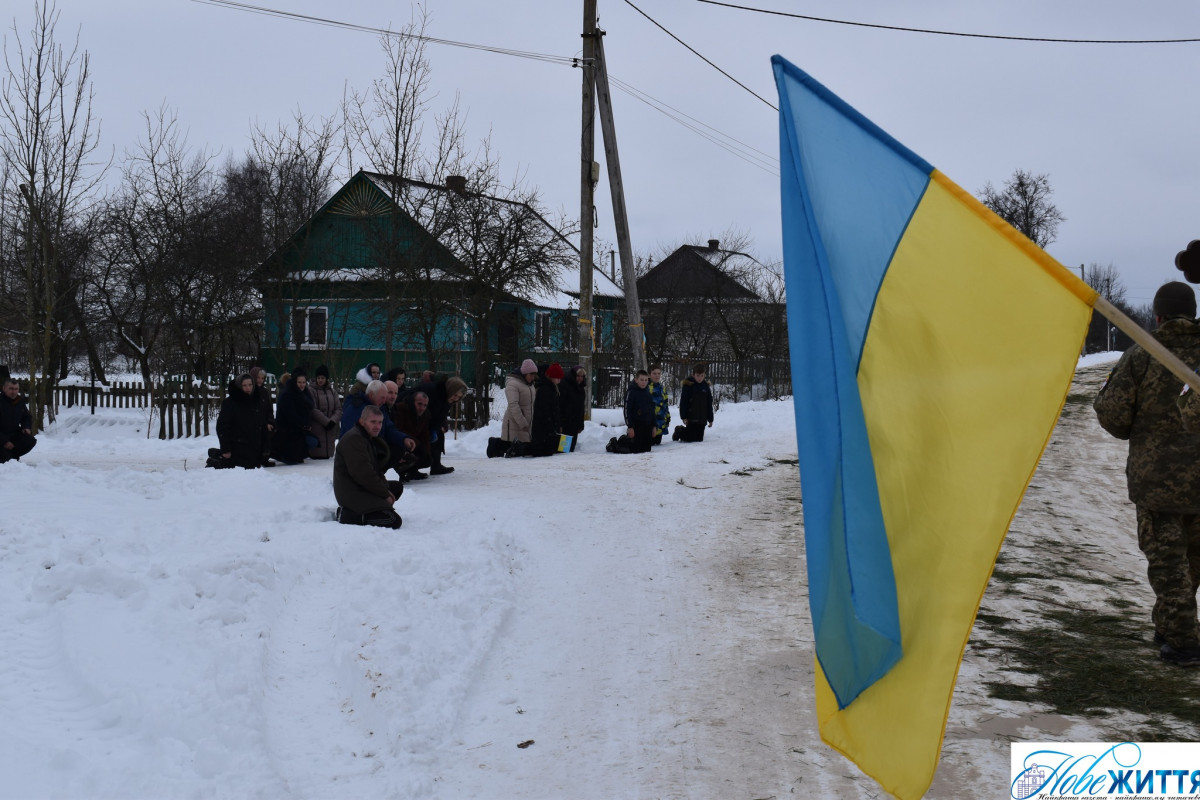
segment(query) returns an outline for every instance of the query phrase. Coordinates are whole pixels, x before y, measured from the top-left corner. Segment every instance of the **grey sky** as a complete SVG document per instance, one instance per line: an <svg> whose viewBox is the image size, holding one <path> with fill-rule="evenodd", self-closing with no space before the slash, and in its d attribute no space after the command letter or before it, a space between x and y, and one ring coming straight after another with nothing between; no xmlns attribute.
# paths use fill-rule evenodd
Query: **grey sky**
<svg viewBox="0 0 1200 800"><path fill-rule="evenodd" d="M835 25L739 11L688 0L634 0L645 12L774 105L777 101L768 58L782 53L970 192L977 193L988 180L999 186L1016 168L1049 174L1064 221L1049 252L1067 266L1111 263L1119 270L1133 304L1147 303L1161 281L1178 278L1173 255L1200 232L1200 187L1194 134L1200 115L1193 93L1200 44L1144 45L1050 44L936 36ZM181 0L59 0L61 38L80 29L81 45L91 53L104 145L120 153L141 135L140 113L165 103L175 109L193 144L240 155L252 120L271 126L298 107L308 114L335 114L345 84L364 89L383 67L373 36ZM780 258L779 178L717 146L622 91L614 91L614 104L635 251L648 252L718 236L730 227L749 232L762 259ZM473 140L490 131L507 177L521 170L549 206L577 216L581 72L570 67L431 44L436 109L459 92ZM1142 4L1104 0L1016 0L987 4L942 1L921 3L764 0L745 5L895 26L1048 38L1155 39L1200 37L1200 5L1179 0ZM775 159L778 155L777 113L672 41L623 0L597 0L610 72L617 79ZM579 54L583 0L427 0L434 37L564 56ZM411 18L411 5L360 0L254 0L254 4L376 27L399 27ZM599 237L614 241L606 179L598 192ZM32 0L8 3L5 26L29 27Z"/></svg>

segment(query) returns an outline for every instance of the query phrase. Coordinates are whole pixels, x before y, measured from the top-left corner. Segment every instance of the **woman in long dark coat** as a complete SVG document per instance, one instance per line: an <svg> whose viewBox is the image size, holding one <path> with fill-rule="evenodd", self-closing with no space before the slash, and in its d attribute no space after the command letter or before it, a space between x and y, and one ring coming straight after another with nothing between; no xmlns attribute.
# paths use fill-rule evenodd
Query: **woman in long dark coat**
<svg viewBox="0 0 1200 800"><path fill-rule="evenodd" d="M261 466L263 448L267 435L267 419L258 397L254 381L249 375L243 375L229 383L227 396L221 406L216 425L223 466L238 466L249 469Z"/></svg>
<svg viewBox="0 0 1200 800"><path fill-rule="evenodd" d="M311 437L313 402L312 397L307 388L307 377L305 372L298 368L280 392L277 402L276 415L276 429L273 439L273 456L276 460L289 464L302 463L307 456L311 444L307 438Z"/></svg>
<svg viewBox="0 0 1200 800"><path fill-rule="evenodd" d="M584 430L585 422L585 404L587 389L586 372L581 365L576 365L568 372L566 378L558 385L561 407L561 432L566 435L577 437ZM577 440L572 440L571 451L575 450Z"/></svg>
<svg viewBox="0 0 1200 800"><path fill-rule="evenodd" d="M316 368L314 381L307 386L314 404L312 415L313 423L311 433L316 437L318 444L309 449L309 457L315 459L328 459L334 455L336 442L339 433L342 410L342 400L329 382L329 370L324 364Z"/></svg>

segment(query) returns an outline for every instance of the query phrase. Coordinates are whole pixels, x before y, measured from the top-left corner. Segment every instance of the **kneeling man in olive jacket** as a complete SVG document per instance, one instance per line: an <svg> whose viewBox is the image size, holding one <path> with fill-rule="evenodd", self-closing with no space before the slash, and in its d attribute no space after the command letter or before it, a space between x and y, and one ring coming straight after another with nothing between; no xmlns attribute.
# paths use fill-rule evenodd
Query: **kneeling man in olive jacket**
<svg viewBox="0 0 1200 800"><path fill-rule="evenodd" d="M404 489L400 481L388 481L384 476L389 467L390 453L388 445L380 436L383 423L382 412L377 406L367 405L355 425L342 436L337 445L334 461L333 480L335 497L338 503L337 520L344 524L370 525L400 529L403 520L392 507Z"/></svg>

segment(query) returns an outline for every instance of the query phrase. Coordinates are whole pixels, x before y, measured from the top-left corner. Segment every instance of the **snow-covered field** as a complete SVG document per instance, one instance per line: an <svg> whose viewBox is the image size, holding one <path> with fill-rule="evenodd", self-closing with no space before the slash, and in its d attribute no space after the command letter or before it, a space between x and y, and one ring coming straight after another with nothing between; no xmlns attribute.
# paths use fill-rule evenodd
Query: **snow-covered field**
<svg viewBox="0 0 1200 800"><path fill-rule="evenodd" d="M603 444L619 430L619 411L598 410L576 453L545 459L485 459L485 443L500 424L450 440L446 460L455 473L409 485L397 506L405 523L399 531L343 526L332 521L331 461L253 471L201 469L212 439L149 441L142 411L66 409L27 458L0 467L0 798L652 798L877 797L880 789L818 740L812 706L812 663L793 420L790 402L724 404L704 444L667 443L646 455L607 455ZM1061 425L1005 548L1019 558L1036 536L1089 537L1106 551L1104 568L1129 578L1128 597L1147 598L1122 477L1124 448L1079 414L1067 436ZM1015 738L1104 739L1121 733L1091 720L1055 718L1033 705L991 699L985 687L1004 668L973 642L965 661L933 797L955 797L1008 782L1008 742ZM1022 613L1020 602L989 593L984 608ZM1057 597L1085 602L1095 588L1089 583Z"/></svg>

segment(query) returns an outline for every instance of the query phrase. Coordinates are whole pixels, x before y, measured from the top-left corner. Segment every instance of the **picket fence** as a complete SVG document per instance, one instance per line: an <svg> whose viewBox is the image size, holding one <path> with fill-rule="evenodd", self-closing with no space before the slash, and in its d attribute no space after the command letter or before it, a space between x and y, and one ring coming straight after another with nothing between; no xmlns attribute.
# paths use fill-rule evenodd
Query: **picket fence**
<svg viewBox="0 0 1200 800"><path fill-rule="evenodd" d="M154 384L152 393L143 382L114 382L106 386L95 386L74 384L56 386L53 393L55 411L63 407L128 408L153 409L150 425L158 424L158 439L173 439L206 436L215 431L215 419L226 393L226 389L189 383L169 382ZM453 409L450 422L455 432L474 428L477 412L474 396L468 396ZM278 386L268 384L274 402ZM334 387L343 397L348 387ZM27 384L21 390L27 392Z"/></svg>
<svg viewBox="0 0 1200 800"><path fill-rule="evenodd" d="M143 382L114 382L108 385L80 385L76 384L56 386L53 392L55 410L74 407L146 409L151 415L151 426L157 422L159 439L186 438L209 435L215 425L215 416L225 395L224 389L179 382L167 382L154 384L151 392Z"/></svg>

